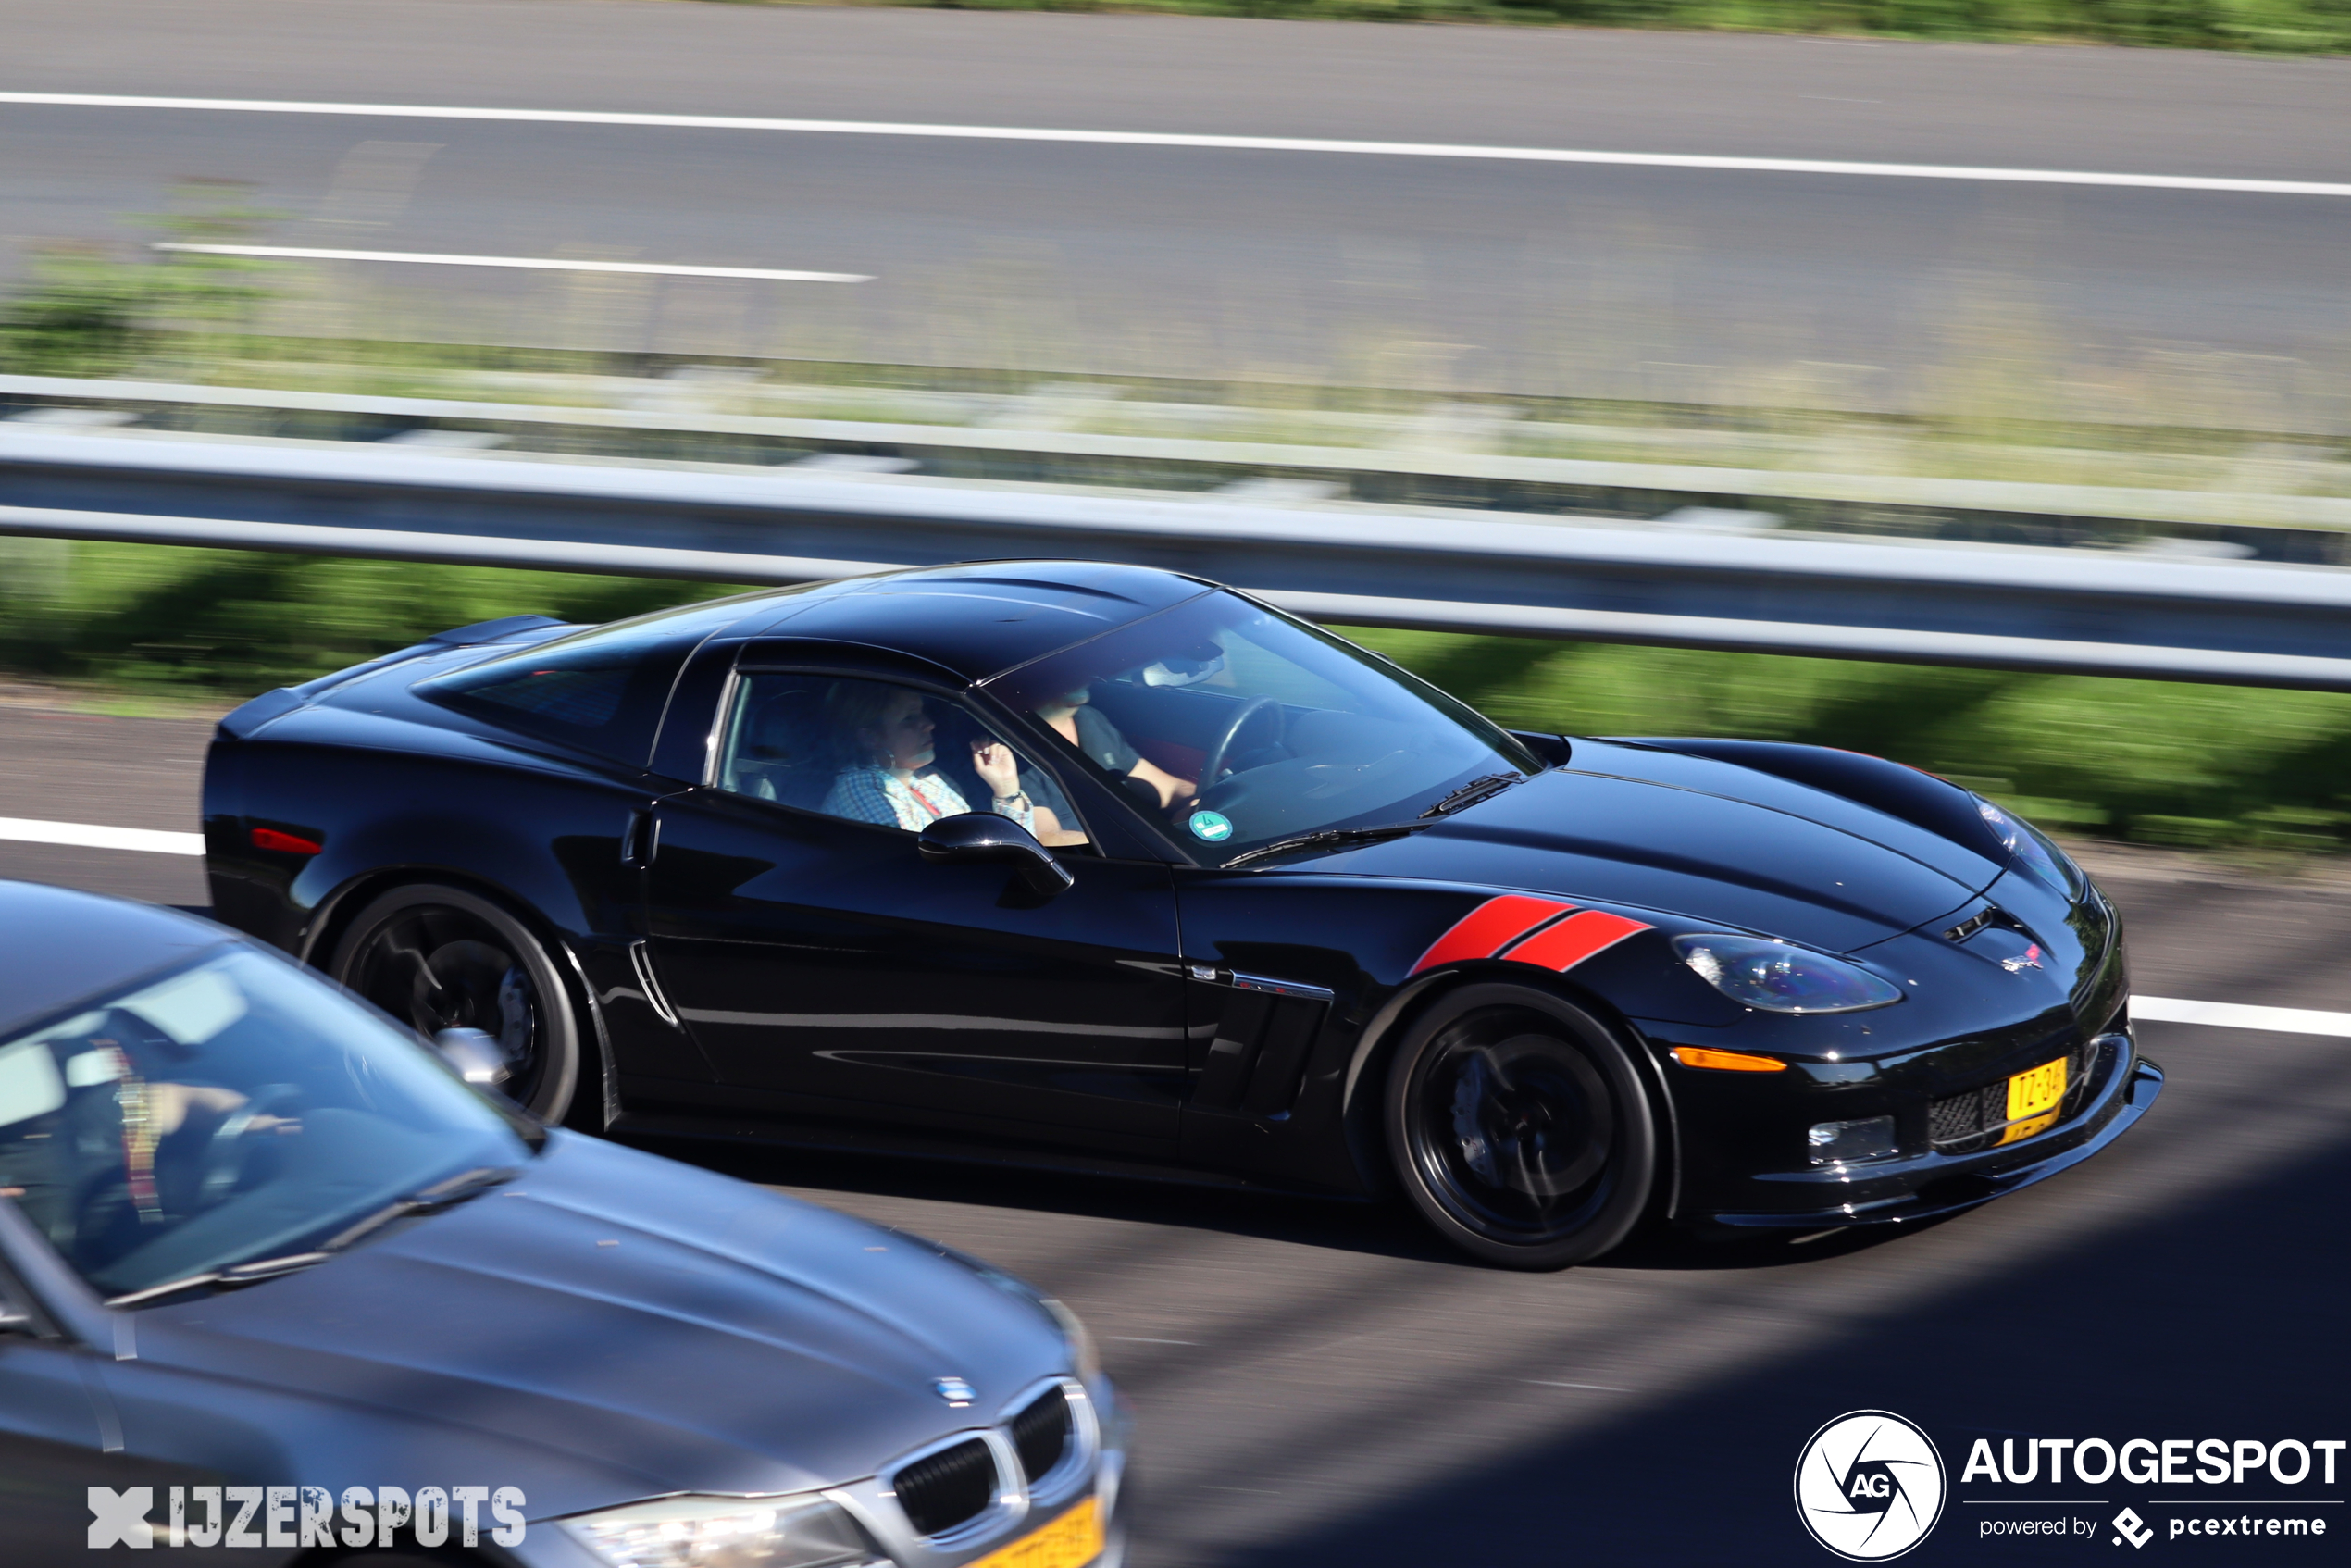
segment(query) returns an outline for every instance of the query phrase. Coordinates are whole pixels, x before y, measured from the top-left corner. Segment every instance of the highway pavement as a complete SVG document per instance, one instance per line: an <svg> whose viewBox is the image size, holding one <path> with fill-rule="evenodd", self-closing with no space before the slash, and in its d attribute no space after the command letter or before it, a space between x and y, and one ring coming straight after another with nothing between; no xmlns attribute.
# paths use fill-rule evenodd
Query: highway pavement
<svg viewBox="0 0 2351 1568"><path fill-rule="evenodd" d="M1350 154L891 135L0 102L0 268L42 237L129 240L180 177L252 181L254 202L282 214L261 242L305 248L836 272L867 283L608 276L379 262L304 261L285 321L307 330L1138 374L1234 376L1710 401L1953 406L2335 428L2351 319L2338 256L2351 230L2351 196ZM639 113L1383 142L2351 183L2351 63L2095 49L919 10L694 6L641 0L88 0L70 7L0 0L0 92Z"/></svg>
<svg viewBox="0 0 2351 1568"><path fill-rule="evenodd" d="M2108 1550L2104 1520L2127 1502L2158 1527L2195 1506L2342 1518L2351 1465L2297 1486L2010 1487L1959 1480L1975 1438L2321 1439L2345 1437L2341 1307L2351 1280L2343 1198L2351 1188L2351 1038L2147 1022L2141 1043L2171 1075L2158 1107L2111 1151L2035 1188L1916 1234L1723 1248L1661 1238L1589 1267L1547 1276L1503 1275L1450 1255L1394 1211L1225 1191L676 1143L660 1149L977 1252L1038 1280L1080 1310L1138 1412L1138 1568L1581 1563L1815 1563L1827 1561L1799 1530L1787 1488L1800 1445L1820 1425L1851 1409L1891 1409L1927 1427L1953 1476L1946 1518L1910 1561L1955 1562ZM2351 884L2337 876L2269 881L2164 854L2112 852L2090 857L2131 924L2139 993L2351 1013ZM0 816L191 832L205 721L81 716L0 703ZM0 873L188 904L204 898L193 857L0 841ZM2264 1539L2258 1549L2205 1549L2212 1562L2340 1562L2339 1541ZM2096 1541L1984 1538L1987 1521L2067 1516L2099 1522Z"/></svg>

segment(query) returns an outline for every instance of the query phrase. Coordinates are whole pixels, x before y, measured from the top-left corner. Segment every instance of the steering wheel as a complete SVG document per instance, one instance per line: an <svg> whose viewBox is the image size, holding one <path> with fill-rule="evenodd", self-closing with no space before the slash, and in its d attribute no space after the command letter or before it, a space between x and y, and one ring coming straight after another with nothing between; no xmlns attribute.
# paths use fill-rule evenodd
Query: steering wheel
<svg viewBox="0 0 2351 1568"><path fill-rule="evenodd" d="M305 1096L297 1085L280 1083L258 1087L242 1106L230 1113L215 1131L203 1152L194 1207L199 1213L230 1197L241 1182L254 1144L256 1120L264 1116L280 1116L296 1107ZM259 1131L275 1134L275 1122Z"/></svg>
<svg viewBox="0 0 2351 1568"><path fill-rule="evenodd" d="M1272 697L1260 697L1245 703L1225 726L1208 752L1198 778L1198 790L1203 792L1216 783L1237 738L1257 715L1269 709L1279 712L1279 702Z"/></svg>

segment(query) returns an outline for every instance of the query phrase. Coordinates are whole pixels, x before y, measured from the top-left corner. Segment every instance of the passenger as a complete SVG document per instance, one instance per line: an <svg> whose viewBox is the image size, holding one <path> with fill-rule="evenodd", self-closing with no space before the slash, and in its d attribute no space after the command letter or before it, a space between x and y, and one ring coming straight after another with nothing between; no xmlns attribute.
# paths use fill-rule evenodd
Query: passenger
<svg viewBox="0 0 2351 1568"><path fill-rule="evenodd" d="M927 715L922 694L913 690L864 681L841 681L827 693L823 708L842 763L819 810L831 815L916 831L931 821L973 810L955 787L935 771L934 722ZM994 794L989 809L1035 832L1060 828L1051 813L1034 806L1021 787L1017 760L1010 749L992 738L975 737L972 749L973 769Z"/></svg>
<svg viewBox="0 0 2351 1568"><path fill-rule="evenodd" d="M1143 757L1108 717L1090 705L1090 689L1080 687L1035 709L1036 716L1089 759L1116 777L1140 779L1155 791L1163 810L1197 794L1196 785L1167 772Z"/></svg>

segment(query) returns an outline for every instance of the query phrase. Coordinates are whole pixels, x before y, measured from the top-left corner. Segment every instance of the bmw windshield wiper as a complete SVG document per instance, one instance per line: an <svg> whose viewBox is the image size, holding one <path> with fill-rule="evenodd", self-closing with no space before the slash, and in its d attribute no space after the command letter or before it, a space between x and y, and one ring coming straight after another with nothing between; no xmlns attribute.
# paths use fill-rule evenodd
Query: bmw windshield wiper
<svg viewBox="0 0 2351 1568"><path fill-rule="evenodd" d="M408 1215L438 1211L455 1205L514 1178L519 1173L512 1167L480 1167L468 1170L396 1200L350 1226L314 1251L235 1264L186 1276L107 1299L109 1307L134 1305L184 1290L205 1287L232 1288L280 1276L322 1263L384 1225Z"/></svg>
<svg viewBox="0 0 2351 1568"><path fill-rule="evenodd" d="M1422 815L1425 818L1445 815L1488 798L1523 780L1524 775L1513 772L1489 775L1474 779L1451 791L1428 807Z"/></svg>
<svg viewBox="0 0 2351 1568"><path fill-rule="evenodd" d="M1374 841L1412 834L1431 825L1424 820L1381 825L1327 829L1280 840L1250 850L1225 863L1226 868L1240 865L1255 860L1300 850Z"/></svg>
<svg viewBox="0 0 2351 1568"><path fill-rule="evenodd" d="M108 1307L118 1307L144 1302L183 1290L209 1286L230 1287L248 1284L292 1273L327 1260L330 1253L319 1251L250 1262L186 1276L106 1300Z"/></svg>
<svg viewBox="0 0 2351 1568"><path fill-rule="evenodd" d="M471 1169L392 1201L349 1226L323 1244L320 1250L328 1254L342 1251L371 1232L397 1219L452 1207L514 1178L519 1172L512 1167L481 1167Z"/></svg>

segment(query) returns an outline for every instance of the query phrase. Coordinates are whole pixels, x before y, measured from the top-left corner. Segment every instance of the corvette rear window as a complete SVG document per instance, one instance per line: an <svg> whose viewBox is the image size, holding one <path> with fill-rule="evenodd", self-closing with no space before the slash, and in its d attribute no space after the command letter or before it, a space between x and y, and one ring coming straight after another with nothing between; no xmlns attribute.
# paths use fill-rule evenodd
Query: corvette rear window
<svg viewBox="0 0 2351 1568"><path fill-rule="evenodd" d="M419 684L417 691L429 700L508 730L548 739L634 765L645 764L672 683L686 656L710 628L666 614L593 629Z"/></svg>

